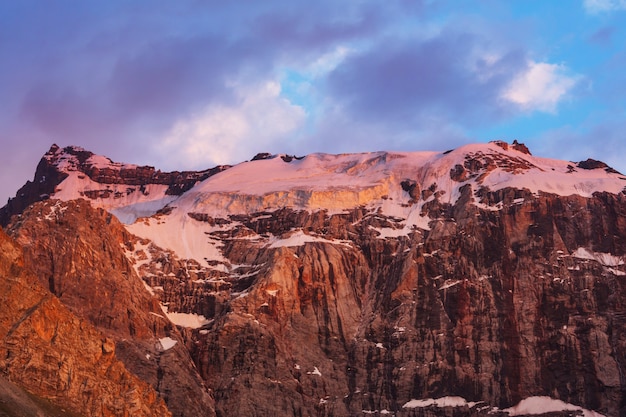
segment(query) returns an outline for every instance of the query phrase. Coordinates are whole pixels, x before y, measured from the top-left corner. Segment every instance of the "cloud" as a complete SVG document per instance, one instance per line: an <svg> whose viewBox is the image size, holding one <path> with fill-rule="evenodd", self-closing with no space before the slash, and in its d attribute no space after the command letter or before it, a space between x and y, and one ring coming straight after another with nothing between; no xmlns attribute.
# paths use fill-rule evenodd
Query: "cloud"
<svg viewBox="0 0 626 417"><path fill-rule="evenodd" d="M275 8L269 13L263 14L254 19L251 28L254 35L282 50L299 50L306 55L311 52L318 52L335 43L362 38L373 35L381 29L384 23L386 13L384 8L378 6L374 3L362 2L355 2L348 5L329 2L318 2L310 5L304 13L302 9L287 7L278 12Z"/></svg>
<svg viewBox="0 0 626 417"><path fill-rule="evenodd" d="M282 0L222 2L215 0L152 0L92 2L26 0L0 3L0 91L0 137L8 139L0 164L18 154L14 149L26 142L37 160L51 143L80 145L119 161L150 164L163 169L201 168L211 164L240 161L259 151L298 153L317 151L340 152L380 149L437 149L475 140L473 133L495 125L501 130L536 123L535 113L555 111L572 93L580 79L574 72L585 72L585 80L593 80L594 89L586 95L614 113L622 108L624 55L615 51L619 22L604 22L606 29L587 32L587 40L573 59L568 56L568 43L555 38L553 31L543 32L517 15L520 8L494 2L461 4L423 0L359 0L346 3L327 0L305 3ZM586 10L598 13L623 8L624 1L586 1ZM542 117L543 127L565 121L568 115L563 111ZM553 64L551 56L533 61L529 57L555 50L564 64ZM602 44L602 50L583 60L593 42ZM21 178L32 175L34 165L19 173ZM584 17L585 9L578 7L570 11ZM565 15L562 24L574 27Z"/></svg>
<svg viewBox="0 0 626 417"><path fill-rule="evenodd" d="M581 77L567 75L567 68L562 65L530 61L525 72L518 74L504 90L502 93L502 98L517 105L524 110L529 111L533 111L537 110L545 112L554 112L558 104L575 85L580 81Z"/></svg>
<svg viewBox="0 0 626 417"><path fill-rule="evenodd" d="M584 0L583 5L585 9L588 13L595 14L603 12L607 12L621 10L626 10L626 0Z"/></svg>
<svg viewBox="0 0 626 417"><path fill-rule="evenodd" d="M325 111L319 118L319 122L314 132L302 140L299 145L299 153L321 152L336 153L378 151L384 150L391 151L446 150L441 147L452 148L471 141L462 127L449 120L434 117L429 119L424 118L418 129L399 129L393 124L381 123L377 120L356 119L353 115L340 106L327 106Z"/></svg>
<svg viewBox="0 0 626 417"><path fill-rule="evenodd" d="M470 33L459 33L449 30L427 39L385 39L371 48L348 56L328 75L329 94L355 117L367 120L384 120L404 126L420 126L425 120L438 119L453 119L468 124L497 120L510 110L502 107L500 97L502 89L519 73L525 70L527 60L523 51L513 48L496 53L483 52L485 42L481 35Z"/></svg>
<svg viewBox="0 0 626 417"><path fill-rule="evenodd" d="M609 45L612 41L616 31L614 27L608 26L609 27L604 27L596 31L589 36L588 39L591 42L600 45Z"/></svg>
<svg viewBox="0 0 626 417"><path fill-rule="evenodd" d="M211 166L238 162L250 158L260 151L281 153L284 142L295 136L295 132L304 124L306 115L301 107L294 105L280 95L280 85L275 82L267 82L257 86L237 86L238 104L228 106L213 103L198 113L178 121L157 146L160 154L168 158L163 164L171 167L204 168Z"/></svg>

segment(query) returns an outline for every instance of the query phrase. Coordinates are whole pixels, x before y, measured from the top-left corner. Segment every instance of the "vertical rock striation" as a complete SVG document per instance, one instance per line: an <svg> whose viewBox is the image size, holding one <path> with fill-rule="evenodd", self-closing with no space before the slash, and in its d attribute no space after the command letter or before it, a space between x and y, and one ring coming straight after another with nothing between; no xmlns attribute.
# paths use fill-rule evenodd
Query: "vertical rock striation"
<svg viewBox="0 0 626 417"><path fill-rule="evenodd" d="M362 210L339 215L281 210L275 212L236 217L243 225L229 237L222 233L223 252L233 265L261 265L237 281L225 282L221 291L208 282L194 287L195 306L212 299L213 309L187 309L213 319L204 329L187 332L192 352L202 376L215 391L217 414L304 415L345 416L384 409L397 415L423 415L420 410L403 407L412 399L460 396L473 403L507 408L530 396L549 396L612 416L624 414L626 349L626 284L624 267L626 204L624 195L596 194L593 198L526 195L521 201L514 189L483 196L483 200L493 205L508 201L500 211L478 208L468 198L438 208L442 216L432 221L430 230L417 230L407 236L380 237L375 228L394 225L394 219ZM287 238L296 228L328 240L289 247L274 247L251 242L250 233L263 230ZM172 291L163 278L153 278L152 285L164 287L163 299L173 306L183 306L186 294Z"/></svg>

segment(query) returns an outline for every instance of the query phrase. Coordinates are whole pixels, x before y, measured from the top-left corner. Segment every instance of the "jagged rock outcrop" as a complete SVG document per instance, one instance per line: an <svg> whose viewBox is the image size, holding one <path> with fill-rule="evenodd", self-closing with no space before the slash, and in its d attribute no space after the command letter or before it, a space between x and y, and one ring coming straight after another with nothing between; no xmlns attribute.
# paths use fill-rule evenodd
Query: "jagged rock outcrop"
<svg viewBox="0 0 626 417"><path fill-rule="evenodd" d="M77 414L88 416L171 416L166 406L151 387L129 372L116 356L114 342L97 331L90 323L75 316L52 294L40 286L27 269L19 246L0 231L0 341L0 373L5 381L2 385L4 394L11 393L7 407L14 412L27 412L38 411L39 406L20 400L20 393L15 391L11 384L17 384L34 395L51 400L50 411L58 412L61 407Z"/></svg>
<svg viewBox="0 0 626 417"><path fill-rule="evenodd" d="M610 167L604 162L588 158L587 160L578 162L576 166L583 169L590 170L601 168L610 173L620 173L614 169Z"/></svg>
<svg viewBox="0 0 626 417"><path fill-rule="evenodd" d="M531 155L531 153L527 146L523 143L520 143L516 140L514 140L510 146L506 141L497 140L492 142L506 150L510 148L528 155Z"/></svg>
<svg viewBox="0 0 626 417"><path fill-rule="evenodd" d="M136 244L137 238L129 234L111 214L101 209L93 209L85 199L66 202L49 200L32 205L9 226L8 231L24 248L26 264L32 268L42 284L76 315L87 320L110 337L126 367L152 385L166 401L174 416L213 416L213 401L196 370L177 330L164 315L157 301L148 292L124 254ZM158 341L163 338L179 341L171 348L164 349Z"/></svg>

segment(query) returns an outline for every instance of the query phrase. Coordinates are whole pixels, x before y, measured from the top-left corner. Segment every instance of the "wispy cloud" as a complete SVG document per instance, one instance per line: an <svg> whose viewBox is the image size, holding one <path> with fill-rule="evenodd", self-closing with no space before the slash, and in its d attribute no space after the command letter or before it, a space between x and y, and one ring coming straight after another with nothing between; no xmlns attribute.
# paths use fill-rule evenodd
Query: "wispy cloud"
<svg viewBox="0 0 626 417"><path fill-rule="evenodd" d="M584 0L583 3L585 9L588 13L595 14L605 12L615 11L620 10L626 10L626 0Z"/></svg>

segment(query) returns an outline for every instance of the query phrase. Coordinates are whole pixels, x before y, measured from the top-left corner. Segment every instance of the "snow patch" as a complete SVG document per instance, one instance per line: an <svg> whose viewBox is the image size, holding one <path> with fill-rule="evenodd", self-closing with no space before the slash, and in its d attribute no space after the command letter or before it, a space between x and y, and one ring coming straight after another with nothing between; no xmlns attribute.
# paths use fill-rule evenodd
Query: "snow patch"
<svg viewBox="0 0 626 417"><path fill-rule="evenodd" d="M155 293L154 289L147 284L144 280L141 280L141 281L143 284L145 289L153 296L155 295Z"/></svg>
<svg viewBox="0 0 626 417"><path fill-rule="evenodd" d="M177 341L169 337L159 338L159 347L161 351L166 351L172 348L176 345Z"/></svg>
<svg viewBox="0 0 626 417"><path fill-rule="evenodd" d="M317 367L314 367L314 370L306 373L309 375L316 375L321 377L323 375Z"/></svg>
<svg viewBox="0 0 626 417"><path fill-rule="evenodd" d="M430 398L426 399L415 399L411 400L403 405L403 408L422 408L434 406L439 408L444 407L462 407L466 406L470 408L474 407L478 403L474 402L467 402L464 398L457 396L448 396L435 399Z"/></svg>
<svg viewBox="0 0 626 417"><path fill-rule="evenodd" d="M446 289L457 285L463 281L461 280L446 280L442 286L438 289L441 290Z"/></svg>
<svg viewBox="0 0 626 417"><path fill-rule="evenodd" d="M608 267L614 267L624 265L624 256L617 256L607 253L603 253L593 252L586 248L581 247L572 253L572 256L576 258L583 259L592 260L596 261L602 265Z"/></svg>
<svg viewBox="0 0 626 417"><path fill-rule="evenodd" d="M115 215L123 223L130 224L140 217L151 216L177 198L176 196L166 195L168 185L152 184L143 187L124 184L103 184L95 182L85 175L77 171L67 170L68 176L58 185L52 197L58 199L66 201L82 198L87 199L95 208L103 208ZM89 193L100 195L96 198L86 198Z"/></svg>
<svg viewBox="0 0 626 417"><path fill-rule="evenodd" d="M50 213L45 216L45 220L51 221L56 219L57 218L64 212L68 209L66 205L62 205L62 201L58 201L52 206L50 206Z"/></svg>
<svg viewBox="0 0 626 417"><path fill-rule="evenodd" d="M178 326L195 329L201 328L205 325L211 322L204 317L205 316L192 313L177 313L179 312L170 313L166 313L169 320L173 323Z"/></svg>
<svg viewBox="0 0 626 417"><path fill-rule="evenodd" d="M347 244L343 242L336 240L330 240L319 237L306 234L302 231L298 230L286 238L280 238L272 237L270 240L269 248L288 247L293 247L302 246L307 243L314 242L321 242L333 244Z"/></svg>
<svg viewBox="0 0 626 417"><path fill-rule="evenodd" d="M400 228L398 229L382 227L384 228L376 228L370 225L370 229L374 230L374 231L378 232L377 238L381 239L390 238L397 238L403 236L407 236L412 231L407 227Z"/></svg>
<svg viewBox="0 0 626 417"><path fill-rule="evenodd" d="M171 322L178 326L196 329L200 328L205 325L211 322L205 318L205 316L192 313L168 312L168 305L161 303L160 305L163 312Z"/></svg>
<svg viewBox="0 0 626 417"><path fill-rule="evenodd" d="M164 220L154 217L137 221L127 226L128 231L140 237L151 240L154 244L164 249L173 251L180 259L193 259L207 267L218 268L214 265L227 263L220 249L223 243L209 236L210 233L221 228L191 219L185 211L175 210Z"/></svg>
<svg viewBox="0 0 626 417"><path fill-rule="evenodd" d="M537 396L535 397L530 397L523 400L515 406L503 410L511 416L542 414L550 412L569 411L582 411L584 417L605 417L604 415L578 406L545 396Z"/></svg>

